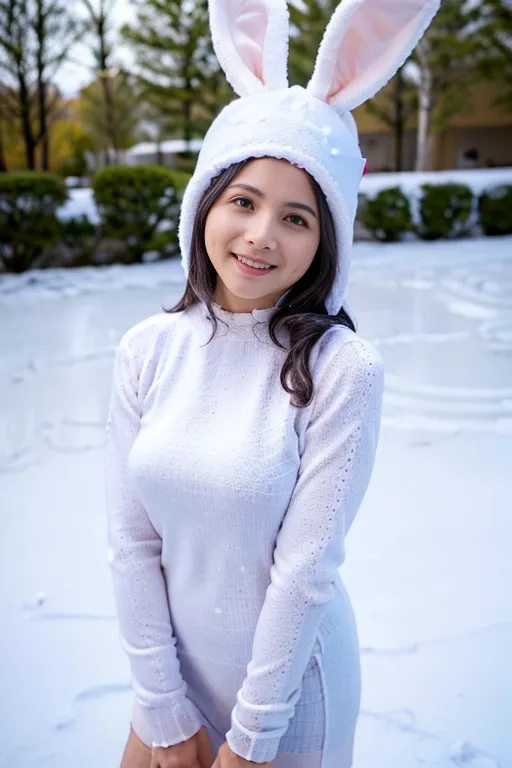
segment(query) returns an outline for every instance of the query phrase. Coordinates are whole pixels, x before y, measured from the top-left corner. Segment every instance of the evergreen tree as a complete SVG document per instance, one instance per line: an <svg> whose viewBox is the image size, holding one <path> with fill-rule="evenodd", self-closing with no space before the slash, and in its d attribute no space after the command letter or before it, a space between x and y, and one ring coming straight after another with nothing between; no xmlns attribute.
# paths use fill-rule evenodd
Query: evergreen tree
<svg viewBox="0 0 512 768"><path fill-rule="evenodd" d="M401 67L389 83L378 96L365 102L364 109L375 117L392 131L394 138L394 171L403 171L403 139L407 122L417 110L417 92L416 85L404 72L405 67Z"/></svg>
<svg viewBox="0 0 512 768"><path fill-rule="evenodd" d="M290 85L298 84L305 88L312 75L318 49L328 23L334 11L339 4L339 0L301 0L300 6L289 4L290 26L290 37L288 71Z"/></svg>
<svg viewBox="0 0 512 768"><path fill-rule="evenodd" d="M194 138L201 138L222 106L233 99L234 95L223 74L214 55L210 32L207 0L141 0L138 8L136 22L132 25L125 25L122 30L123 37L132 45L136 55L137 73L142 89L142 97L149 102L154 114L159 115L160 132L164 129L168 138L183 138L187 143Z"/></svg>
<svg viewBox="0 0 512 768"><path fill-rule="evenodd" d="M481 9L482 17L479 35L480 42L479 63L479 70L484 77L497 81L501 86L501 93L496 102L512 112L512 6L504 0L481 0Z"/></svg>
<svg viewBox="0 0 512 768"><path fill-rule="evenodd" d="M419 104L417 141L416 170L428 170L431 165L431 138L434 133L442 134L447 128L450 120L454 115L468 109L468 95L470 87L478 78L477 59L479 47L479 22L481 18L481 6L464 0L444 0L439 11L425 35L417 46L412 58L417 63L419 71L418 100Z"/></svg>

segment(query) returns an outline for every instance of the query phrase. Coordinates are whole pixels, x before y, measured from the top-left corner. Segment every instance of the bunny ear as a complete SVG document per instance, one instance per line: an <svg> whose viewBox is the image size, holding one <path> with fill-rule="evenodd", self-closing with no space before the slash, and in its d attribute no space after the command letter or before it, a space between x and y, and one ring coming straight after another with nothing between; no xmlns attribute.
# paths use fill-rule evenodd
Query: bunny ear
<svg viewBox="0 0 512 768"><path fill-rule="evenodd" d="M373 96L383 87L405 61L421 38L439 8L441 0L342 0L329 21L319 49L314 72L307 88L312 95L328 103L339 113L344 113L360 105Z"/></svg>
<svg viewBox="0 0 512 768"><path fill-rule="evenodd" d="M209 10L212 38L215 52L229 82L239 96L246 96L262 90L284 88L288 88L287 64L289 29L288 14L286 0L209 0Z"/></svg>

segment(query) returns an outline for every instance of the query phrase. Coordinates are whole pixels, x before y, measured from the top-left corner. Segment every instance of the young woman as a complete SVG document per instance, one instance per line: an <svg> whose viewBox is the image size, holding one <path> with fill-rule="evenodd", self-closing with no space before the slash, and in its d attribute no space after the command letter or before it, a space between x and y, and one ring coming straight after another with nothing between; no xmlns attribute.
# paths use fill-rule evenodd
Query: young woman
<svg viewBox="0 0 512 768"><path fill-rule="evenodd" d="M346 290L358 186L365 167L350 110L375 93L405 59L438 8L437 0L344 0L329 22L308 89L286 87L286 0L212 0L209 8L216 54L239 96L219 114L208 132L182 204L179 237L187 285L177 306L141 321L124 334L117 349L109 413L106 476L109 555L122 643L129 657L135 701L122 768L242 768L254 764L276 768L350 768L361 688L357 631L351 604L338 571L345 557L344 542L370 481L379 437L384 369L376 349L358 335L346 307Z"/></svg>

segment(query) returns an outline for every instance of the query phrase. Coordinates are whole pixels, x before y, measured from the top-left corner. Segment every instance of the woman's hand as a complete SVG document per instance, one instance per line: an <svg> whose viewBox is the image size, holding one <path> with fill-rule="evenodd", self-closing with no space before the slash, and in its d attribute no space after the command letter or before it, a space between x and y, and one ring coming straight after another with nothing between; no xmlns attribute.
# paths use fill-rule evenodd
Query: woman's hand
<svg viewBox="0 0 512 768"><path fill-rule="evenodd" d="M246 760L232 751L226 741L224 742L219 749L216 760L211 768L248 768L251 766L257 766L260 768L272 768L272 762L268 761L263 763L257 763L253 761Z"/></svg>
<svg viewBox="0 0 512 768"><path fill-rule="evenodd" d="M211 768L214 759L213 754L213 749L205 726L202 726L199 731L186 741L167 747L153 747L152 750L150 768Z"/></svg>

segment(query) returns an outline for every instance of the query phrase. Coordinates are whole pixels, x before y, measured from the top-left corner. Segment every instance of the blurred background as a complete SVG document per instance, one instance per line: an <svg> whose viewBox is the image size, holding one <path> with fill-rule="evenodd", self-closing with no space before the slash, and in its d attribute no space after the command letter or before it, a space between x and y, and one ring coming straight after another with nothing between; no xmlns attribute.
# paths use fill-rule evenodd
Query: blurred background
<svg viewBox="0 0 512 768"><path fill-rule="evenodd" d="M107 560L103 476L107 411L114 354L121 335L135 323L180 299L185 283L175 236L180 202L210 120L235 96L215 61L204 0L0 0L0 622L0 768L109 768L118 765L128 733L132 696L128 663L120 645ZM373 479L349 538L343 573L358 618L363 668L363 698L353 768L512 768L512 517L512 6L505 0L444 0L431 28L397 75L377 96L354 112L369 173L362 180L348 296L359 333L378 347L386 367L383 425ZM290 83L308 84L321 36L338 0L291 2Z"/></svg>

